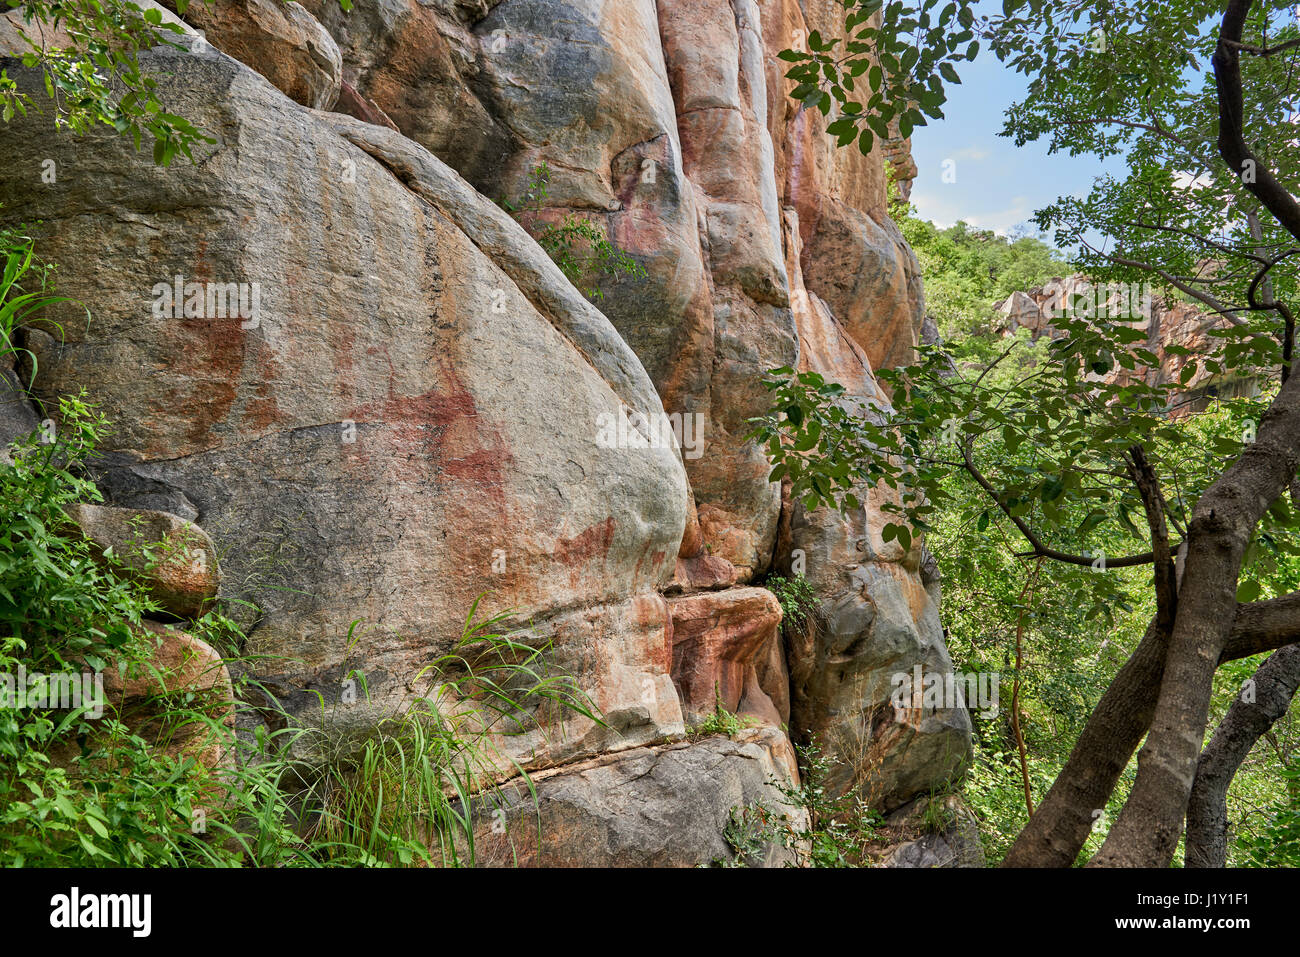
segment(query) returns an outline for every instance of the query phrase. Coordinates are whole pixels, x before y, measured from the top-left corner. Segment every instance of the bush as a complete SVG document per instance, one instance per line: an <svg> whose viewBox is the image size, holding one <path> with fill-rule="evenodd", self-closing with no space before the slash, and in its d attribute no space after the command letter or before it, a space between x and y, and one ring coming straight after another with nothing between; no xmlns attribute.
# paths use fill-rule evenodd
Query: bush
<svg viewBox="0 0 1300 957"><path fill-rule="evenodd" d="M501 205L518 219L527 220L533 237L574 286L589 299L600 302L605 296L596 283L602 277L616 279L621 276L644 278L647 274L643 266L611 243L603 226L570 212L558 223L536 224L535 216L527 217L523 214L538 214L546 209L550 176L550 169L544 162L532 171L528 188L518 206L502 199Z"/></svg>
<svg viewBox="0 0 1300 957"><path fill-rule="evenodd" d="M763 585L776 596L783 612L782 627L789 633L798 632L811 625L815 618L820 601L813 586L804 576L797 574L790 578L775 576L769 577Z"/></svg>

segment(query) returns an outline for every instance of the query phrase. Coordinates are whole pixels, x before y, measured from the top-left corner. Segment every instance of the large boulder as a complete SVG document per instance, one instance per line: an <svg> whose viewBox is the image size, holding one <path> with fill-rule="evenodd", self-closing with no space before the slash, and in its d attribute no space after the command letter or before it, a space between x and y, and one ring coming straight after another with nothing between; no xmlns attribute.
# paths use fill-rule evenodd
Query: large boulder
<svg viewBox="0 0 1300 957"><path fill-rule="evenodd" d="M624 746L682 730L681 712L670 682L669 610L655 593L672 574L685 522L685 475L673 448L606 449L596 442L601 415L661 416L663 409L642 365L602 314L584 300L517 224L421 147L382 128L300 108L236 60L211 51L148 53L145 67L165 80L172 108L219 135L195 165L158 169L111 130L74 140L56 135L50 117L33 112L0 128L5 156L0 185L6 218L43 223L42 253L60 265L60 291L89 306L93 322L64 320L65 342L53 338L39 361L38 393L46 398L85 387L115 425L106 466L180 492L223 555L223 597L249 628L249 652L268 656L264 676L293 712L319 715L322 695L330 724L365 724L409 699L412 677L462 636L470 606L486 593L480 614L510 610L506 627L530 624L607 714L617 715L614 730L583 721L528 746L527 761L592 753L618 737ZM33 192L29 174L47 156L62 170L56 185ZM370 698L344 704L343 686L354 671L363 674ZM2 65L26 90L38 90L39 77L10 59Z"/></svg>
<svg viewBox="0 0 1300 957"><path fill-rule="evenodd" d="M717 735L692 744L685 742L632 750L534 776L535 797L525 785L510 786L482 807L474 845L479 864L504 866L593 867L615 863L631 867L682 867L736 863L735 827L744 810L758 805L788 817L793 832L806 828L805 811L786 804L782 791L798 779L789 745L782 733L768 728L742 732L735 740ZM793 853L778 840L768 840L749 865L780 866L793 862Z"/></svg>
<svg viewBox="0 0 1300 957"><path fill-rule="evenodd" d="M208 770L229 766L233 762L232 737L220 729L233 729L235 720L235 697L230 674L221 656L206 642L185 632L146 621L141 638L147 648L146 661L124 671L112 667L103 673L103 688L106 702L115 716L147 738L160 751L173 757L190 756ZM212 727L198 721L177 725L170 720L168 700L187 695L193 708L206 714L213 722Z"/></svg>
<svg viewBox="0 0 1300 957"><path fill-rule="evenodd" d="M303 105L318 109L332 109L339 99L342 82L342 58L333 37L299 3L280 0L199 0L188 4L182 18L202 35L203 39L259 72L290 98ZM166 0L167 6L175 11L177 0Z"/></svg>
<svg viewBox="0 0 1300 957"><path fill-rule="evenodd" d="M809 579L824 598L814 629L789 646L792 706L791 729L796 741L814 740L838 759L830 783L837 789L855 788L874 806L892 809L917 794L941 787L961 776L972 759L971 727L965 701L958 697L939 706L900 710L893 706L898 677L920 667L923 675L948 676L955 670L943 640L936 583L927 583L921 569L922 545L916 540L906 554L897 541L882 541L884 492L859 489L867 506L845 516L822 509L808 514L798 502L792 504L790 554L800 553Z"/></svg>
<svg viewBox="0 0 1300 957"><path fill-rule="evenodd" d="M668 412L686 416L700 447L685 461L711 555L737 569L717 573L720 580L744 581L769 564L780 505L761 452L746 439L749 418L762 412L766 396L758 380L762 370L793 362L796 350L786 294L761 64L757 8L747 2L739 24L727 0L705 4L657 4L649 0L529 0L504 4L422 3L404 0L342 15L333 0L309 0L307 5L333 32L344 55L344 78L403 131L446 161L486 195L514 199L523 194L533 171L545 162L552 171L545 207L524 217L534 228L574 215L594 222L647 272L644 277L589 277L601 295L600 306L647 368Z"/></svg>

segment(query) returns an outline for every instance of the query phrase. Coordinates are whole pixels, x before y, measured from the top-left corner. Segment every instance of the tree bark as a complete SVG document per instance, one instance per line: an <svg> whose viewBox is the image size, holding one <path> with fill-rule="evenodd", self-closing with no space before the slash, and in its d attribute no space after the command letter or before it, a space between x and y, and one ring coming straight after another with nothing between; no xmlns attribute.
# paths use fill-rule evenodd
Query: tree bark
<svg viewBox="0 0 1300 957"><path fill-rule="evenodd" d="M1182 833L1188 801L1207 720L1214 673L1227 641L1236 605L1235 595L1243 556L1255 528L1266 510L1288 486L1300 467L1300 377L1290 377L1261 421L1256 442L1199 498L1189 525L1187 559L1159 695L1146 742L1139 754L1137 780L1122 811L1090 866L1168 866Z"/></svg>
<svg viewBox="0 0 1300 957"><path fill-rule="evenodd" d="M1121 814L1090 866L1168 866L1180 837L1206 724L1214 670L1226 643L1242 559L1253 530L1266 509L1290 485L1300 465L1300 398L1296 386L1300 379L1290 377L1261 422L1260 437L1198 501L1189 528L1186 570L1160 691L1147 740L1140 753L1137 780ZM1219 151L1231 170L1241 176L1243 184L1295 238L1300 239L1300 205L1248 148L1244 136L1244 110L1239 55L1232 43L1239 43L1253 0L1229 0L1220 28L1219 41L1213 59L1220 116Z"/></svg>
<svg viewBox="0 0 1300 957"><path fill-rule="evenodd" d="M1275 652L1254 673L1254 701L1238 695L1200 757L1188 807L1184 862L1187 867L1221 868L1226 864L1228 829L1226 798L1228 789L1238 769L1260 737L1285 715L1300 684L1300 645L1291 645Z"/></svg>
<svg viewBox="0 0 1300 957"><path fill-rule="evenodd" d="M1113 680L1087 722L1064 768L1005 858L1003 867L1069 867L1074 863L1094 823L1094 811L1104 809L1118 779L1149 726L1163 674L1166 646L1153 621L1141 643ZM1229 639L1219 664L1300 642L1300 592L1276 599L1237 606Z"/></svg>

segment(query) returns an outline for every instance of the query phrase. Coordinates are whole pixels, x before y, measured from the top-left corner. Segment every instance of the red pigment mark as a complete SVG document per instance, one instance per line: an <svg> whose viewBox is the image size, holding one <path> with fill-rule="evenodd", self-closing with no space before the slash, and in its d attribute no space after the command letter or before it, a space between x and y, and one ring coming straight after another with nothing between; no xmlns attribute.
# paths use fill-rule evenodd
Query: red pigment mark
<svg viewBox="0 0 1300 957"><path fill-rule="evenodd" d="M279 378L279 365L268 353L257 361L257 368L263 372L263 378L255 385L255 395L245 402L244 417L254 430L261 431L269 428L281 418L272 384ZM262 352L269 353L269 349L263 347Z"/></svg>
<svg viewBox="0 0 1300 957"><path fill-rule="evenodd" d="M357 338L354 324L349 322L339 324L337 339L330 339L334 346L334 366L339 375L340 390L344 398L355 398L355 384L351 374L354 367L353 353Z"/></svg>
<svg viewBox="0 0 1300 957"><path fill-rule="evenodd" d="M168 371L176 385L164 391L153 405L153 411L162 421L183 419L185 440L191 445L202 447L211 444L211 428L227 417L237 395L237 384L243 367L246 339L236 323L231 324L204 319L165 319L175 328L174 339L178 347L172 354ZM150 450L155 454L169 454L170 445L155 444ZM156 433L161 439L166 432Z"/></svg>
<svg viewBox="0 0 1300 957"><path fill-rule="evenodd" d="M444 391L434 390L414 396L393 395L393 376L390 371L388 399L358 407L347 416L358 423L384 424L391 438L394 461L406 461L410 470L404 477L417 480L439 477L468 484L484 491L505 517L505 473L512 456L499 430L480 417L473 397L447 359L439 359L439 370L450 388Z"/></svg>
<svg viewBox="0 0 1300 957"><path fill-rule="evenodd" d="M193 276L186 277L186 281L213 282L212 266L207 260L208 240L199 238ZM229 281L244 281L242 279Z"/></svg>
<svg viewBox="0 0 1300 957"><path fill-rule="evenodd" d="M643 574L643 569L648 558L650 564L653 569L658 569L664 562L666 555L663 550L657 550L651 553L644 553L639 557L634 570L635 574L639 579Z"/></svg>
<svg viewBox="0 0 1300 957"><path fill-rule="evenodd" d="M552 555L561 564L570 567L576 567L590 559L606 557L612 544L616 520L611 516L603 522L588 528L573 538L559 539Z"/></svg>

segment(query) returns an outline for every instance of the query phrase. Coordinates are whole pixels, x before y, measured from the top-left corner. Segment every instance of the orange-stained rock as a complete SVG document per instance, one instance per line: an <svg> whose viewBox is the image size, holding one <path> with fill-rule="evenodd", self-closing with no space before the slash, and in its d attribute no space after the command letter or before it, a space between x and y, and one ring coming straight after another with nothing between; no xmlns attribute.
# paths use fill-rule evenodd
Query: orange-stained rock
<svg viewBox="0 0 1300 957"><path fill-rule="evenodd" d="M510 609L509 627L552 636L554 657L617 723L522 742L529 754L550 747L566 757L661 739L683 726L668 671L667 615L656 592L671 579L685 524L687 475L673 448L615 449L598 445L599 418L623 408L663 415L653 384L626 340L508 215L417 144L381 126L299 106L233 58L164 49L143 54L148 71L166 75L169 103L194 123L224 131L196 163L159 169L125 137L60 138L48 110L1 124L0 200L6 220L42 222L41 252L60 265L60 290L94 315L60 314L65 339L41 350L36 390L44 403L85 388L114 426L100 450L117 506L143 491L175 490L193 505L220 552L230 613L251 629L247 649L286 709L296 715L325 713L331 724L357 728L409 703L414 676L456 643L477 598L480 618ZM187 283L256 285L261 297L256 322L219 314L188 316L154 306L178 273ZM46 158L103 175L61 177L50 189L32 190L28 173ZM344 674L363 672L371 700L344 701ZM44 88L35 70L9 68L25 93ZM657 625L640 611L642 602L659 603ZM108 251L97 258L75 253L91 246Z"/></svg>
<svg viewBox="0 0 1300 957"><path fill-rule="evenodd" d="M668 593L705 591L731 587L739 582L740 573L732 564L725 559L708 554L701 554L688 559L678 558L674 576L667 589Z"/></svg>
<svg viewBox="0 0 1300 957"><path fill-rule="evenodd" d="M199 526L166 512L78 503L66 509L67 514L102 556L107 550L144 584L149 594L165 610L180 617L197 618L205 612L218 591L220 578L216 549L208 534Z"/></svg>
<svg viewBox="0 0 1300 957"><path fill-rule="evenodd" d="M209 769L228 764L233 758L229 737L212 727L197 721L174 727L168 719L168 697L189 693L195 696L185 707L201 711L217 725L233 729L235 716L233 687L229 673L220 655L204 641L183 631L146 621L143 641L153 649L149 664L136 664L125 674L111 666L102 673L107 709L164 752L174 756L189 755Z"/></svg>
<svg viewBox="0 0 1300 957"><path fill-rule="evenodd" d="M679 691L688 720L701 718L712 712L718 702L728 711L737 712L748 697L749 713L766 718L776 713L769 698L757 687L757 664L778 639L782 610L774 595L765 588L744 587L685 596L669 600L673 619L673 680Z"/></svg>
<svg viewBox="0 0 1300 957"><path fill-rule="evenodd" d="M792 103L779 52L814 30L839 36L843 5L799 0L388 0L341 12L335 0L304 0L340 49L342 99L331 114L303 110L228 57L158 56L183 115L222 130L223 138L192 171L156 170L107 139L76 146L75 162L107 173L33 194L24 175L0 168L5 214L55 224L48 241L70 293L94 308L96 333L41 350L46 393L89 387L119 425L105 496L119 504L188 503L227 555L228 591L258 608L249 650L268 656L259 676L296 715L334 704L348 669L364 671L373 700L331 710L331 723L364 729L411 698L410 677L453 643L476 596L536 642L601 708L606 723L540 713L543 726L500 742L509 759L548 769L567 780L548 861L697 863L734 802L760 797L772 755L662 744L713 708L715 685L726 707L809 736L849 760L859 740L893 749L879 783L885 805L952 776L970 742L963 711L887 727L874 719L892 670L945 663L936 597L919 572L919 550L881 541L881 496L851 517L784 507L765 455L745 437L769 403L762 372L786 364L842 382L855 399L885 403L872 369L909 360L923 307L916 262L887 214L886 162L905 170L906 148L890 140L868 155L834 146L819 113ZM646 275L590 278L603 297L590 303L493 200L519 198L540 163L552 169L545 209L522 217L533 227L573 215L600 226ZM179 272L195 280L260 282L266 321L257 328L150 315L148 290ZM700 455L599 446L596 417L625 407L698 416ZM823 602L824 627L781 636L779 604L763 589L737 587L798 555ZM30 119L0 130L0 145L23 165L70 149ZM275 57L229 41L224 46L284 90L308 65ZM218 0L255 30L263 0ZM695 780L722 761L728 786ZM72 253L89 245L111 252L94 263ZM275 582L260 577L267 554L277 558ZM791 742L769 728L773 754Z"/></svg>
<svg viewBox="0 0 1300 957"><path fill-rule="evenodd" d="M854 147L840 148L824 132L827 120L815 109L805 109L787 95L795 83L783 77L789 65L776 54L805 41L813 29L825 37L843 37L843 8L836 4L807 4L792 0L761 0L765 32L769 119L775 151L774 165L783 205L795 209L802 241L801 260L806 288L822 299L876 368L910 363L924 311L919 269L911 251L888 215L886 158L898 168L907 164L896 142L881 143L866 156Z"/></svg>
<svg viewBox="0 0 1300 957"><path fill-rule="evenodd" d="M288 97L308 107L327 110L333 108L340 95L343 59L333 38L311 14L296 2L280 0L199 0L188 5L181 18L200 31L207 42L257 70ZM174 10L176 0L164 0Z"/></svg>

